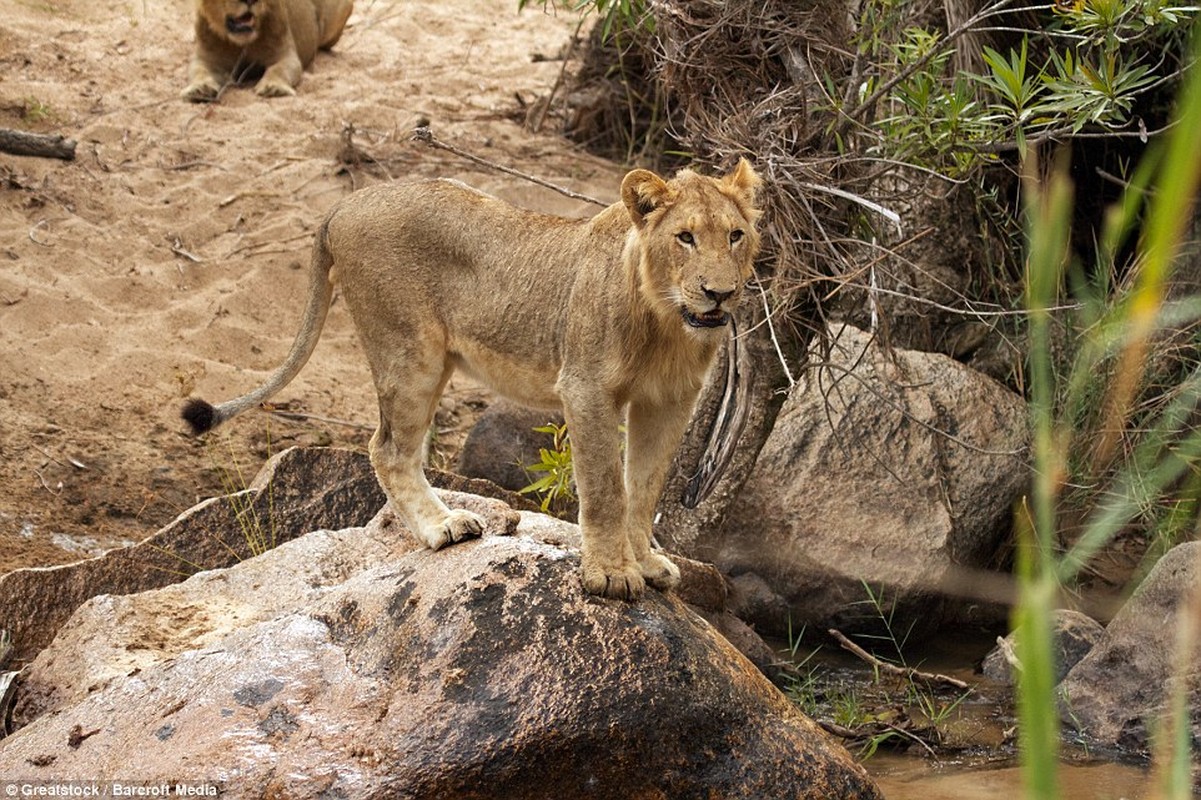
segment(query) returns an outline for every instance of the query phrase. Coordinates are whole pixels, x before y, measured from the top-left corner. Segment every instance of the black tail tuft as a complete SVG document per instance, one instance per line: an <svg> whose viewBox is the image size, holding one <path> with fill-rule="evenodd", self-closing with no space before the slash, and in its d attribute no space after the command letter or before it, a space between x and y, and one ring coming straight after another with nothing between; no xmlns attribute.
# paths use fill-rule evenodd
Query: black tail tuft
<svg viewBox="0 0 1201 800"><path fill-rule="evenodd" d="M189 425L194 435L199 436L212 429L217 422L215 408L209 403L201 399L193 398L188 401L181 412L181 416Z"/></svg>

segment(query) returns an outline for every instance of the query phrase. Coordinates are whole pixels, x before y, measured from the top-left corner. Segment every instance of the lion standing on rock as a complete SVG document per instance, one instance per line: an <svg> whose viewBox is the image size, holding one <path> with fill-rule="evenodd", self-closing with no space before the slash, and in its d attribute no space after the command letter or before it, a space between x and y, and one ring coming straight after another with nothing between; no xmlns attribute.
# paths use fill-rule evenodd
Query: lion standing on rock
<svg viewBox="0 0 1201 800"><path fill-rule="evenodd" d="M353 8L353 0L196 0L195 51L189 66L189 84L181 93L183 99L195 102L213 101L226 83L240 81L261 72L255 91L262 96L293 96L304 69L312 62L318 49L328 49L336 43Z"/></svg>
<svg viewBox="0 0 1201 800"><path fill-rule="evenodd" d="M663 590L679 583L679 569L651 546L652 521L664 480L713 358L726 335L730 312L750 277L759 242L755 196L761 179L743 159L727 177L709 178L684 169L669 181L647 170L633 170L621 182L621 200L585 221L526 212L454 181L378 185L354 192L335 205L318 230L310 269L310 294L299 333L285 362L256 391L215 406L191 399L182 413L197 435L268 399L295 378L314 350L337 282L359 333L379 392L380 422L370 444L371 460L392 508L431 550L482 533L483 519L465 510L450 510L431 490L422 469L424 439L445 385L456 367L512 400L534 407L562 408L572 437L583 543L582 576L587 592L635 600L648 583ZM627 440L623 467L619 429L624 417Z"/></svg>

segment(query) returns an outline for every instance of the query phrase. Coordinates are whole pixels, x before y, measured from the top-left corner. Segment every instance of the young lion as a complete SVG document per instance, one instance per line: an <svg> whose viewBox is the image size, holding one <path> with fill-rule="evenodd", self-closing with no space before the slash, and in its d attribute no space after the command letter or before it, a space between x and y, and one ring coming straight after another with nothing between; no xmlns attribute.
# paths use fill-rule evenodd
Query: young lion
<svg viewBox="0 0 1201 800"><path fill-rule="evenodd" d="M258 390L216 406L193 398L182 413L197 434L265 401L293 379L315 348L337 280L359 333L379 392L380 422L370 444L371 460L393 509L432 550L482 532L482 519L466 511L448 509L431 490L422 471L423 441L443 388L456 367L526 406L562 408L572 437L583 539L582 578L588 592L623 599L639 598L646 582L664 590L679 582L678 568L650 546L652 521L665 476L743 285L750 277L759 242L755 196L760 179L744 159L728 176L712 179L684 169L668 182L648 170L633 170L622 180L621 200L588 220L572 220L526 212L454 181L378 185L352 193L333 208L318 231L312 257L310 295L301 327L287 359ZM624 411L627 432L624 479L619 428Z"/></svg>
<svg viewBox="0 0 1201 800"><path fill-rule="evenodd" d="M263 71L255 90L261 96L293 96L304 69L312 62L318 49L328 49L336 43L352 10L353 0L196 0L195 51L189 66L189 85L180 93L183 99L195 102L215 100L223 84Z"/></svg>

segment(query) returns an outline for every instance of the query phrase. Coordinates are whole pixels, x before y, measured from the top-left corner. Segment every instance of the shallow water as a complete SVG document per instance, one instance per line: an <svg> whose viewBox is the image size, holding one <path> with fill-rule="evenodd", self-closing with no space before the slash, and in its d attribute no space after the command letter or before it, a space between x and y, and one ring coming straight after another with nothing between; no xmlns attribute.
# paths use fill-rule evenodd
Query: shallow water
<svg viewBox="0 0 1201 800"><path fill-rule="evenodd" d="M936 755L915 744L902 751L881 746L870 758L862 759L862 752L853 741L847 744L879 786L886 800L1018 800L1023 796L1021 775L1012 738L1015 723L1010 689L985 681L974 669L996 640L996 633L959 631L913 648L906 659L910 666L959 678L972 686L973 690L940 725L947 747ZM1078 744L1064 742L1060 774L1060 800L1141 800L1152 797L1150 768L1136 761L1123 761L1120 753L1104 759ZM797 660L821 669L830 683L860 686L866 696L875 684L871 668L833 645L824 643L814 651L802 650ZM953 701L953 691L942 700ZM1201 800L1201 791L1193 796Z"/></svg>
<svg viewBox="0 0 1201 800"><path fill-rule="evenodd" d="M863 764L888 800L1005 800L1022 797L1022 781L1018 767L1011 763L1004 766L974 765L951 761L935 762L909 755L889 753L878 753ZM1150 778L1147 769L1138 766L1112 762L1100 762L1088 764L1063 764L1060 771L1061 800L1141 800L1150 796Z"/></svg>

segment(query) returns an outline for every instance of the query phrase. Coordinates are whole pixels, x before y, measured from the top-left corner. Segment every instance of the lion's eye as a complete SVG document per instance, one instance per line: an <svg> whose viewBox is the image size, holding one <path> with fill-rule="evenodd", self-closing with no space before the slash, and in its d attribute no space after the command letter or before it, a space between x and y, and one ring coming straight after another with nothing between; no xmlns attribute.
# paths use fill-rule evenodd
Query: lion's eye
<svg viewBox="0 0 1201 800"><path fill-rule="evenodd" d="M743 239L744 235L743 231L739 229L735 229L730 232L729 237L730 244L732 245L736 244Z"/></svg>
<svg viewBox="0 0 1201 800"><path fill-rule="evenodd" d="M695 245L695 239L693 235L690 231L682 231L676 235L677 240L681 243L687 246L691 246Z"/></svg>

